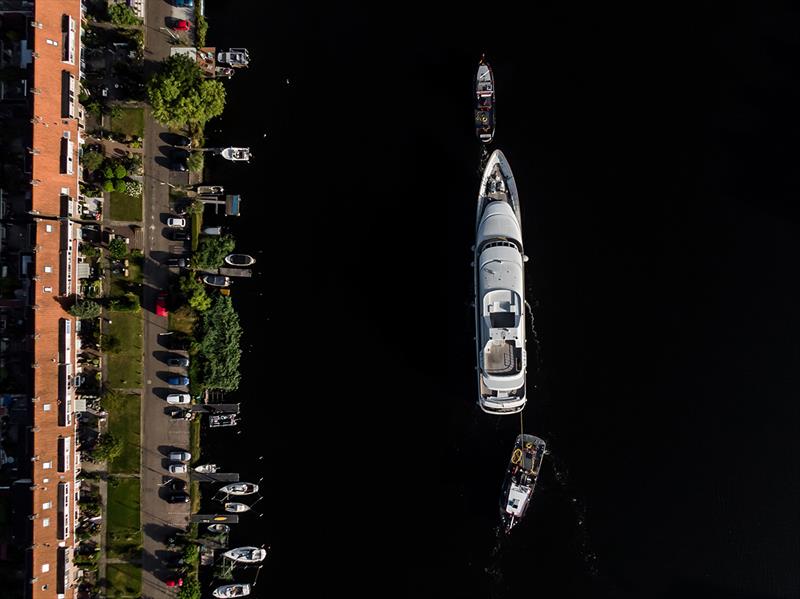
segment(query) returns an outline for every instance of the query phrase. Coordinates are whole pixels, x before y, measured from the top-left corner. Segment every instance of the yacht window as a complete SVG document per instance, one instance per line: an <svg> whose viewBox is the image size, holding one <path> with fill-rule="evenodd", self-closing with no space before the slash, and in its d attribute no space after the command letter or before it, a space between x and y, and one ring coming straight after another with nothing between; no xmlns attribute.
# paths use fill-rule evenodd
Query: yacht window
<svg viewBox="0 0 800 599"><path fill-rule="evenodd" d="M510 312L495 312L490 314L491 328L510 328L515 326L515 314Z"/></svg>

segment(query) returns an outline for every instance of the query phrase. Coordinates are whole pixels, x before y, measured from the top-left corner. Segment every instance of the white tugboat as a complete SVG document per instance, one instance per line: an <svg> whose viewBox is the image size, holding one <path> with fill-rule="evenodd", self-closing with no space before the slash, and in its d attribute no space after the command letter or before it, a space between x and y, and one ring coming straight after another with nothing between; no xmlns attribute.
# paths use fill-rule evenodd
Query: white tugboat
<svg viewBox="0 0 800 599"><path fill-rule="evenodd" d="M221 151L221 155L226 159L232 161L240 161L249 162L251 155L249 148L227 147L229 148L225 148Z"/></svg>
<svg viewBox="0 0 800 599"><path fill-rule="evenodd" d="M216 588L211 594L215 597L224 599L231 598L244 597L249 595L251 591L251 586L248 584L231 584L225 585Z"/></svg>
<svg viewBox="0 0 800 599"><path fill-rule="evenodd" d="M223 556L236 562L247 563L257 563L263 561L266 556L266 549L250 546L246 546L229 550L222 554Z"/></svg>
<svg viewBox="0 0 800 599"><path fill-rule="evenodd" d="M520 205L516 185L509 165L501 150L495 150L489 158L482 177L478 199L474 253L474 276L476 324L476 353L479 393L478 402L483 411L496 415L515 414L523 410L526 403L526 367L527 369L524 264L527 260L523 250Z"/></svg>
<svg viewBox="0 0 800 599"><path fill-rule="evenodd" d="M500 507L501 517L506 533L510 532L524 515L530 503L546 449L546 443L540 438L527 434L522 434L517 436L502 488Z"/></svg>
<svg viewBox="0 0 800 599"><path fill-rule="evenodd" d="M229 495L234 495L241 496L250 495L258 492L259 488L258 484L246 482L237 482L228 484L220 488L219 492Z"/></svg>

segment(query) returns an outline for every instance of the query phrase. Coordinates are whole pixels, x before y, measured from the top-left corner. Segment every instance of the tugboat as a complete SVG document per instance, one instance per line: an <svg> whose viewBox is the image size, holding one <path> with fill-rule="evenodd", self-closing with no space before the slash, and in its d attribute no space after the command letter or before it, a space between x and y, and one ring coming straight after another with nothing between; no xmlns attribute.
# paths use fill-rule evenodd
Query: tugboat
<svg viewBox="0 0 800 599"><path fill-rule="evenodd" d="M541 439L535 436L527 434L522 434L517 436L511 458L502 487L500 506L501 517L506 533L509 533L525 514L533 494L535 485L545 453L546 443Z"/></svg>
<svg viewBox="0 0 800 599"><path fill-rule="evenodd" d="M224 486L219 489L219 492L231 495L236 495L241 496L253 494L258 492L259 488L258 484L246 482L239 482L237 483L231 483Z"/></svg>
<svg viewBox="0 0 800 599"><path fill-rule="evenodd" d="M475 92L476 96L475 113L475 124L476 134L479 140L484 143L488 143L492 141L495 129L495 94L493 74L490 66L482 55L478 68L475 81Z"/></svg>
<svg viewBox="0 0 800 599"><path fill-rule="evenodd" d="M245 546L229 550L222 554L223 556L234 561L245 563L257 563L262 561L266 558L266 549L249 546Z"/></svg>
<svg viewBox="0 0 800 599"><path fill-rule="evenodd" d="M230 598L244 597L249 595L251 591L251 586L248 584L231 584L225 585L216 588L212 593L213 597L225 599Z"/></svg>
<svg viewBox="0 0 800 599"><path fill-rule="evenodd" d="M251 156L249 148L227 147L229 148L225 148L221 151L221 155L226 159L232 161L240 161L249 162Z"/></svg>

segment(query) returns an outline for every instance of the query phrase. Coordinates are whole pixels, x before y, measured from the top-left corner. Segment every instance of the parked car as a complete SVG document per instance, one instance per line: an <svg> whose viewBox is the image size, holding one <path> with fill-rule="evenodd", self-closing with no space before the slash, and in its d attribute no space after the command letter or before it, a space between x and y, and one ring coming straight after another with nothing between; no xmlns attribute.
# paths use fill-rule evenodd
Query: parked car
<svg viewBox="0 0 800 599"><path fill-rule="evenodd" d="M168 394L166 400L168 404L176 404L183 405L191 403L191 396L187 393Z"/></svg>
<svg viewBox="0 0 800 599"><path fill-rule="evenodd" d="M169 453L169 459L178 462L187 462L191 460L191 453L184 451L174 451Z"/></svg>
<svg viewBox="0 0 800 599"><path fill-rule="evenodd" d="M182 587L183 583L183 579L179 577L173 579L169 579L165 581L166 586L171 588L174 587ZM170 503L175 503L180 501L170 501Z"/></svg>
<svg viewBox="0 0 800 599"><path fill-rule="evenodd" d="M188 156L188 151L181 149L173 149L170 156L170 166L171 170L184 172L188 170L187 162Z"/></svg>
<svg viewBox="0 0 800 599"><path fill-rule="evenodd" d="M172 145L176 147L191 147L191 140L189 137L177 134L174 134L173 141Z"/></svg>
<svg viewBox="0 0 800 599"><path fill-rule="evenodd" d="M183 19L177 19L171 26L172 29L178 31L188 31L191 29L191 25L190 21Z"/></svg>
<svg viewBox="0 0 800 599"><path fill-rule="evenodd" d="M172 239L176 241L184 241L190 239L190 235L186 231L182 229L173 229Z"/></svg>
<svg viewBox="0 0 800 599"><path fill-rule="evenodd" d="M186 416L191 413L186 410L179 408L175 407L168 410L167 413L171 418L176 419L186 419Z"/></svg>
<svg viewBox="0 0 800 599"><path fill-rule="evenodd" d="M173 474L183 474L187 472L188 468L186 464L169 464L168 471Z"/></svg>
<svg viewBox="0 0 800 599"><path fill-rule="evenodd" d="M167 316L168 314L166 303L167 293L162 291L157 294L155 307L156 315L161 316Z"/></svg>
<svg viewBox="0 0 800 599"><path fill-rule="evenodd" d="M189 384L189 378L184 375L170 375L168 378L168 383L171 385L181 386L185 386Z"/></svg>
<svg viewBox="0 0 800 599"><path fill-rule="evenodd" d="M190 264L190 258L172 257L167 259L167 265L171 267L188 268Z"/></svg>
<svg viewBox="0 0 800 599"><path fill-rule="evenodd" d="M175 367L188 367L190 363L189 358L183 357L172 357L167 360L167 365Z"/></svg>
<svg viewBox="0 0 800 599"><path fill-rule="evenodd" d="M182 228L186 226L186 219L178 217L169 217L167 220L167 226L171 227Z"/></svg>
<svg viewBox="0 0 800 599"><path fill-rule="evenodd" d="M169 490L175 492L185 491L186 482L180 479L173 479L164 486Z"/></svg>

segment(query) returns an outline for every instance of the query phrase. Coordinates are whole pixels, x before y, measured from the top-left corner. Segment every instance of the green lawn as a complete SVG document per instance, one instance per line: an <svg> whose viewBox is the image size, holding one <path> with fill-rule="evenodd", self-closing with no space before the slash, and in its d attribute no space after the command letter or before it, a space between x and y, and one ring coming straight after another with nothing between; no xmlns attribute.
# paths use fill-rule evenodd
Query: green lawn
<svg viewBox="0 0 800 599"><path fill-rule="evenodd" d="M126 277L120 274L111 274L109 294L111 298L124 296L129 291L139 294L141 289L140 285L143 279L141 258L129 257L128 276Z"/></svg>
<svg viewBox="0 0 800 599"><path fill-rule="evenodd" d="M106 597L115 599L128 597L133 598L137 598L141 596L141 570L140 566L128 563L109 563L106 567L108 586L106 590Z"/></svg>
<svg viewBox="0 0 800 599"><path fill-rule="evenodd" d="M144 110L140 107L120 107L120 115L115 118L110 116L110 129L112 132L124 134L131 136L143 137L144 125Z"/></svg>
<svg viewBox="0 0 800 599"><path fill-rule="evenodd" d="M108 419L109 432L116 438L121 440L123 444L123 452L110 463L110 473L115 474L119 473L132 474L138 474L140 463L140 409L141 403L140 394L114 393L106 395L103 401L104 408L109 414Z"/></svg>
<svg viewBox="0 0 800 599"><path fill-rule="evenodd" d="M120 221L142 221L142 198L138 197L134 197L123 193L112 191L110 194L110 216L111 220Z"/></svg>
<svg viewBox="0 0 800 599"><path fill-rule="evenodd" d="M141 551L142 537L140 521L140 478L110 478L108 486L107 525L107 551L109 557L137 557ZM113 484L114 479L117 483Z"/></svg>
<svg viewBox="0 0 800 599"><path fill-rule="evenodd" d="M191 222L192 226L191 235L191 240L192 252L196 251L198 246L203 217L203 213L191 213Z"/></svg>
<svg viewBox="0 0 800 599"><path fill-rule="evenodd" d="M107 368L107 384L113 389L138 388L142 387L142 326L141 313L118 311L109 311L108 316L113 322L109 325L105 325L105 332L120 339L122 346L119 352L106 354Z"/></svg>

